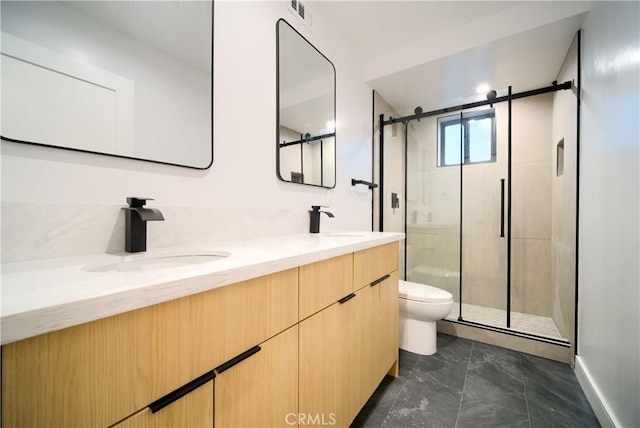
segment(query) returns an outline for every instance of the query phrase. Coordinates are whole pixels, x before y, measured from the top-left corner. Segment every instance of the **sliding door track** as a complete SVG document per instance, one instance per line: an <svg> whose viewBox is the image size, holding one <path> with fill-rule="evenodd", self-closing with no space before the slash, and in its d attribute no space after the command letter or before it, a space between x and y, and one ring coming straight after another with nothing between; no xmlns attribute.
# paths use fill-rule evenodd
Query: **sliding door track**
<svg viewBox="0 0 640 428"><path fill-rule="evenodd" d="M509 335L537 341L563 347L570 348L571 344L568 340L559 338L553 338L514 330L502 327L492 326L462 319L455 320L443 319L442 321L473 327Z"/></svg>

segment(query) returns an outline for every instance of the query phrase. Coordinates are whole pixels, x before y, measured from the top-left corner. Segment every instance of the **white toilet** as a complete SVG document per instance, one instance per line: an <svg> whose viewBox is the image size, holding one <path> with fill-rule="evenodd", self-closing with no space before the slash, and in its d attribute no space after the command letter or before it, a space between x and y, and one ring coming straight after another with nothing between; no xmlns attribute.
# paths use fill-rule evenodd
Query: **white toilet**
<svg viewBox="0 0 640 428"><path fill-rule="evenodd" d="M399 316L400 338L400 348L410 352L422 355L433 355L437 349L436 342L437 338L436 321L445 318L451 311L453 303L453 295L446 291L432 286L400 280L399 285Z"/></svg>

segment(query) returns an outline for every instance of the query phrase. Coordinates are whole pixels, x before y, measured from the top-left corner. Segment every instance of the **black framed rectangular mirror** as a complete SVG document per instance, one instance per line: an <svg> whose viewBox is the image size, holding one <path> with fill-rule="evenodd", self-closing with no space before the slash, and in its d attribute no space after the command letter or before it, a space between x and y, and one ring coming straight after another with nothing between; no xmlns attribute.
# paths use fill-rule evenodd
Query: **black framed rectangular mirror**
<svg viewBox="0 0 640 428"><path fill-rule="evenodd" d="M290 25L283 19L279 19L276 26L277 45L277 173L279 178L284 181L330 188L336 187L336 74L334 65L318 50Z"/></svg>
<svg viewBox="0 0 640 428"><path fill-rule="evenodd" d="M213 1L3 1L1 21L2 29L2 126L1 135L3 140L142 160L199 169L209 168L213 161Z"/></svg>

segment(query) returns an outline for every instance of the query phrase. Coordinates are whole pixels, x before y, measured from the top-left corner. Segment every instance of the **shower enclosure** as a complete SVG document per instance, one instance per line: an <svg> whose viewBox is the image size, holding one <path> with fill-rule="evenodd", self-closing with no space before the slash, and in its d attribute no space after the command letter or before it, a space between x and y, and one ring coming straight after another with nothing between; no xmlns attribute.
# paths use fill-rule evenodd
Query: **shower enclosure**
<svg viewBox="0 0 640 428"><path fill-rule="evenodd" d="M432 285L450 292L454 297L454 309L446 320L569 347L574 340L578 164L577 123L578 100L574 92L575 84L571 80L530 91L513 93L511 87L498 93L497 98L424 113L417 108L415 114L395 119L381 113L379 119L380 193L374 228L389 231L404 231L406 235L401 272L406 280ZM391 204L398 195L404 196L404 204Z"/></svg>

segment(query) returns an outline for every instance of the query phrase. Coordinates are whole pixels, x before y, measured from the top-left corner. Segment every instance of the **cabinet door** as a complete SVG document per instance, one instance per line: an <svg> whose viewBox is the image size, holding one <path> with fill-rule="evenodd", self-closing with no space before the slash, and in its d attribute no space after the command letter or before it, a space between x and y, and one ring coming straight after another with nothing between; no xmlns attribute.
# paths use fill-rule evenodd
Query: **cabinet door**
<svg viewBox="0 0 640 428"><path fill-rule="evenodd" d="M394 366L394 371L389 373L397 376L397 368L399 340L399 323L398 319L399 315L398 300L398 271L393 271L388 278L377 285L379 294L378 329L379 335L378 366L378 372L383 374L380 379Z"/></svg>
<svg viewBox="0 0 640 428"><path fill-rule="evenodd" d="M170 427L193 428L214 427L214 381L212 380L166 407L153 414L148 407L117 424L112 428L163 428Z"/></svg>
<svg viewBox="0 0 640 428"><path fill-rule="evenodd" d="M353 291L353 255L349 254L342 256L326 260L303 266L299 268L299 319L301 320L327 307Z"/></svg>
<svg viewBox="0 0 640 428"><path fill-rule="evenodd" d="M398 242L383 245L354 253L354 289L356 290L398 269Z"/></svg>
<svg viewBox="0 0 640 428"><path fill-rule="evenodd" d="M300 323L299 354L299 402L300 426L319 426L328 425L347 427L355 416L353 412L355 405L353 398L354 384L352 347L355 297L343 303L336 303L306 319Z"/></svg>
<svg viewBox="0 0 640 428"><path fill-rule="evenodd" d="M384 374L379 374L379 341L379 291L377 286L366 286L357 291L353 304L355 308L354 313L354 325L352 345L353 346L352 371L355 377L353 385L355 387L353 392L354 396L355 414L359 412L377 387Z"/></svg>
<svg viewBox="0 0 640 428"><path fill-rule="evenodd" d="M261 350L219 374L215 381L215 427L268 427L297 426L298 406L298 326L296 325L259 345Z"/></svg>
<svg viewBox="0 0 640 428"><path fill-rule="evenodd" d="M373 393L384 377L398 360L398 275L396 270L384 280L362 288L356 292L358 300L354 302L356 306L354 327L353 354L356 365L353 370L358 378L355 383L359 389L354 393L358 412Z"/></svg>

